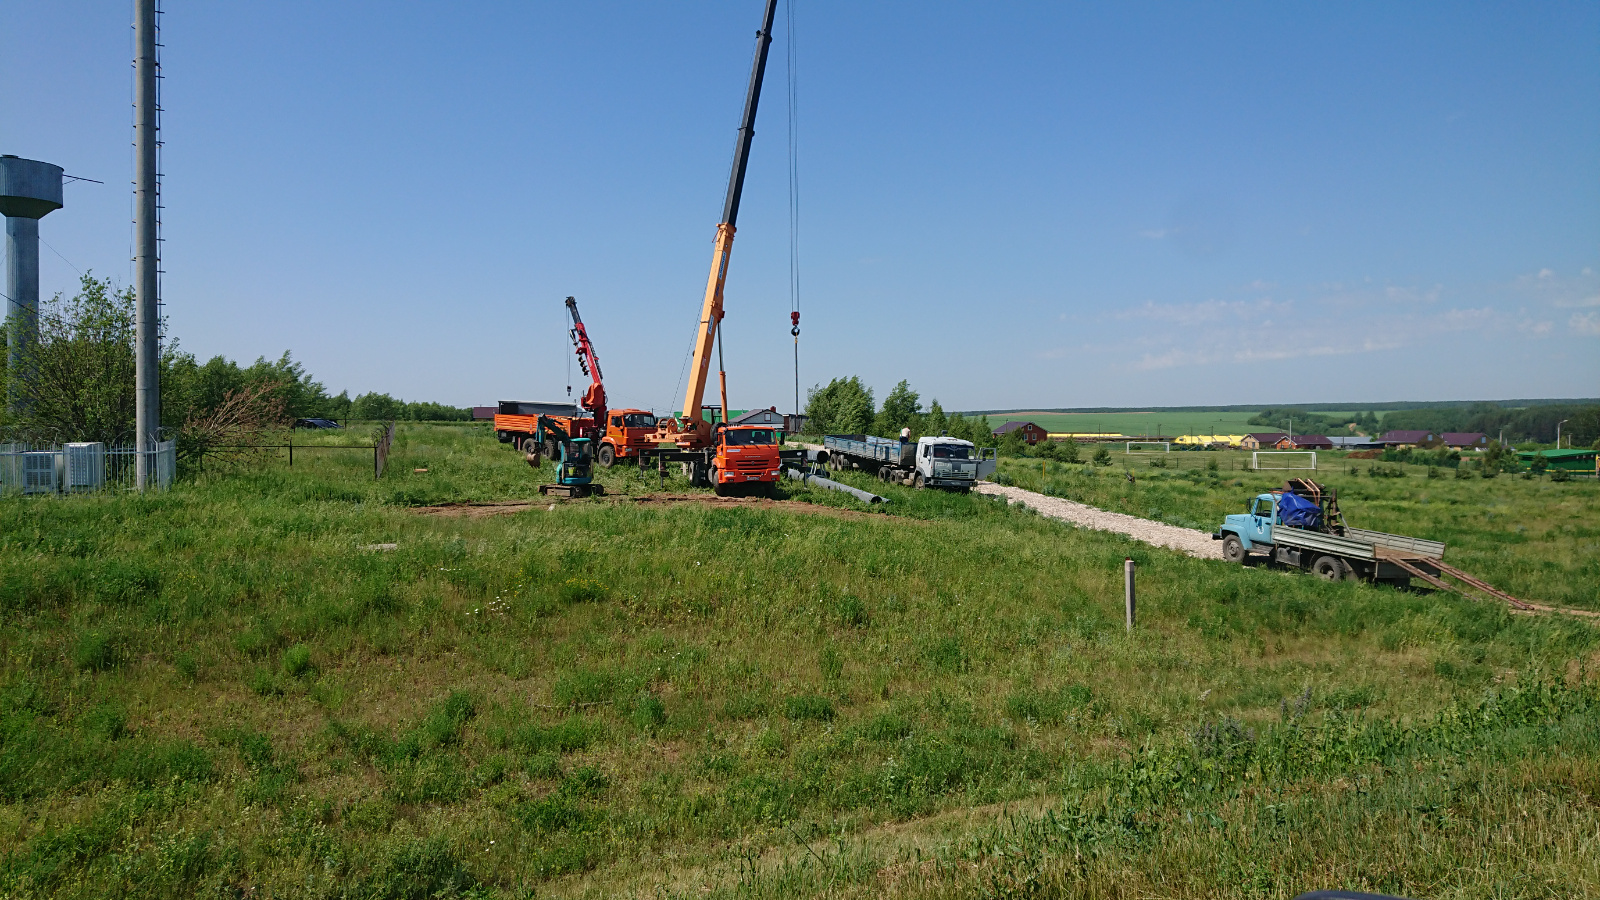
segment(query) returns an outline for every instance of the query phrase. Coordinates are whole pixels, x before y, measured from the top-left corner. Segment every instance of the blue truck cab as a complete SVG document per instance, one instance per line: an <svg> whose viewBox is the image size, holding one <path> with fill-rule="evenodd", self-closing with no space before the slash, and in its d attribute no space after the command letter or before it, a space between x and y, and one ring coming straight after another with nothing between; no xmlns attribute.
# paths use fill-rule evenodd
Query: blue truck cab
<svg viewBox="0 0 1600 900"><path fill-rule="evenodd" d="M1263 493L1254 498L1249 509L1246 513L1225 516L1220 532L1224 536L1231 534L1237 535L1246 552L1260 544L1272 545L1272 527L1277 521L1277 498L1275 493Z"/></svg>

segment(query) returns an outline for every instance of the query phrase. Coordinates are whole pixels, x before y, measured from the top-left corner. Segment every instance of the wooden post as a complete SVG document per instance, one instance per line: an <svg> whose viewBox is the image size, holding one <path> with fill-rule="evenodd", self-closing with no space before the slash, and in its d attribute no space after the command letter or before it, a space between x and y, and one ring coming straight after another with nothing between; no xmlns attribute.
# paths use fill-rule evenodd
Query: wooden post
<svg viewBox="0 0 1600 900"><path fill-rule="evenodd" d="M1125 558L1124 570L1125 576L1125 596L1126 628L1130 633L1134 630L1136 605L1135 594L1135 565L1132 558Z"/></svg>

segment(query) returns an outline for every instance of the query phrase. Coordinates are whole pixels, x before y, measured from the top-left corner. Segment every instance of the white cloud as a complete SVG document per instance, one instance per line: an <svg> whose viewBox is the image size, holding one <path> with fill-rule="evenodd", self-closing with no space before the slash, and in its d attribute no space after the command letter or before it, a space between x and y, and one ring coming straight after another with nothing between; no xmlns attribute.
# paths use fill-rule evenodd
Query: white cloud
<svg viewBox="0 0 1600 900"><path fill-rule="evenodd" d="M1552 304L1557 308L1566 308L1600 306L1600 294L1592 296L1575 299L1558 299Z"/></svg>
<svg viewBox="0 0 1600 900"><path fill-rule="evenodd" d="M1542 268L1538 273L1537 277L1540 279L1549 279L1553 277L1555 273L1550 268Z"/></svg>
<svg viewBox="0 0 1600 900"><path fill-rule="evenodd" d="M1432 303L1438 300L1442 292L1442 285L1436 285L1425 291L1416 289L1391 286L1385 288L1385 297L1391 301L1409 303Z"/></svg>
<svg viewBox="0 0 1600 900"><path fill-rule="evenodd" d="M1571 317L1569 324L1572 330L1580 335L1600 337L1600 311L1590 313L1576 313Z"/></svg>
<svg viewBox="0 0 1600 900"><path fill-rule="evenodd" d="M1519 331L1538 336L1548 335L1552 331L1554 323L1547 320L1540 320L1538 321L1527 319L1519 323L1517 327Z"/></svg>
<svg viewBox="0 0 1600 900"><path fill-rule="evenodd" d="M1270 298L1262 298L1258 300L1242 301L1222 301L1211 299L1195 303L1161 304L1151 302L1116 315L1117 319L1142 319L1184 325L1189 325L1226 319L1252 321L1262 324L1269 324L1271 313L1288 311L1293 303L1276 301Z"/></svg>

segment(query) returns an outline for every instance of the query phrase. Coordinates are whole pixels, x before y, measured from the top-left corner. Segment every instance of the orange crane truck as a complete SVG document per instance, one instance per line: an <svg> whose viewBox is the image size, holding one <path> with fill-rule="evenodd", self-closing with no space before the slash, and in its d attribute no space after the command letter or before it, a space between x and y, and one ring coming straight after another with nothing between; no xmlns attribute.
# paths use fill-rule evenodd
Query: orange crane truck
<svg viewBox="0 0 1600 900"><path fill-rule="evenodd" d="M575 297L568 296L565 302L573 323L569 332L582 372L592 379L577 404L590 415L579 415L575 405L505 401L495 419L495 429L500 441L513 444L536 464L539 457L555 460L558 454L558 444L544 439L538 420L540 415L546 416L573 438L587 438L594 444L594 460L603 467L611 467L617 460L635 457L641 449L656 446L646 440L656 429L656 417L646 409L607 409L605 389L597 355L577 308Z"/></svg>
<svg viewBox="0 0 1600 900"><path fill-rule="evenodd" d="M761 29L757 32L755 54L722 217L715 239L713 259L704 298L686 393L680 418L663 418L647 441L659 449L640 451L640 467L657 462L678 461L685 465L693 485L713 487L720 494L753 487L770 493L780 477L786 460L803 458L804 451L782 451L776 429L769 426L739 426L719 424L714 428L703 414L711 353L714 346L718 354L721 409L728 410L725 371L722 365L720 326L724 313L724 288L776 8L776 0L767 0Z"/></svg>

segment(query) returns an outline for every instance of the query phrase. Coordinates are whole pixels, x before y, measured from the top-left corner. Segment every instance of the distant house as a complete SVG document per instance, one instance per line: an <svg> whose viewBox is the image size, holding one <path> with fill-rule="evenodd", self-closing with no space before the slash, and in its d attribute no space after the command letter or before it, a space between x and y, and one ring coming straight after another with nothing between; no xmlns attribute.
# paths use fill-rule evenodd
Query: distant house
<svg viewBox="0 0 1600 900"><path fill-rule="evenodd" d="M1395 430L1384 433L1378 442L1388 448L1414 447L1421 448L1432 448L1440 445L1438 435L1430 431L1418 430Z"/></svg>
<svg viewBox="0 0 1600 900"><path fill-rule="evenodd" d="M1457 433L1445 432L1439 436L1441 441L1445 446L1460 450L1469 450L1480 451L1486 449L1489 445L1489 439L1485 433Z"/></svg>
<svg viewBox="0 0 1600 900"><path fill-rule="evenodd" d="M1292 449L1301 450L1333 450L1333 444L1329 437L1321 435L1298 435L1289 439Z"/></svg>
<svg viewBox="0 0 1600 900"><path fill-rule="evenodd" d="M732 419L730 425L754 425L769 426L781 429L785 424L783 415L776 412L775 407L767 409L757 409L749 411Z"/></svg>
<svg viewBox="0 0 1600 900"><path fill-rule="evenodd" d="M476 406L472 408L472 416L474 420L492 420L497 412L497 406Z"/></svg>
<svg viewBox="0 0 1600 900"><path fill-rule="evenodd" d="M1329 436L1330 449L1341 450L1365 450L1379 448L1383 446L1376 440L1367 436L1356 435L1352 436Z"/></svg>
<svg viewBox="0 0 1600 900"><path fill-rule="evenodd" d="M1250 433L1245 435L1240 443L1241 449L1250 450L1272 449L1280 442L1289 437L1286 433L1278 432L1270 433Z"/></svg>
<svg viewBox="0 0 1600 900"><path fill-rule="evenodd" d="M1017 421L1008 421L992 431L995 437L1003 437L1013 431L1019 431L1024 442L1031 446L1049 437L1046 430L1031 422Z"/></svg>

